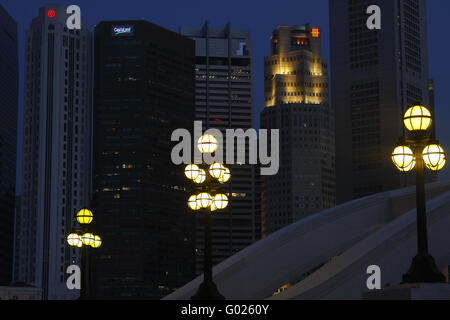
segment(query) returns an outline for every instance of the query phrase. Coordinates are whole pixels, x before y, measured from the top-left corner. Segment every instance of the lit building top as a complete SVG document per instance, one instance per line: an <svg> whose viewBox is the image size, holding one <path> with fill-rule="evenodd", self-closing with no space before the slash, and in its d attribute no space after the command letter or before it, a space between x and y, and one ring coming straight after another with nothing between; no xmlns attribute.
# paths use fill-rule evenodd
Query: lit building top
<svg viewBox="0 0 450 320"><path fill-rule="evenodd" d="M321 28L311 27L307 24L300 26L279 26L273 33L271 37L271 56L265 58L265 107L272 107L281 103L302 103L315 104L328 103L328 86L327 61L321 57Z"/></svg>

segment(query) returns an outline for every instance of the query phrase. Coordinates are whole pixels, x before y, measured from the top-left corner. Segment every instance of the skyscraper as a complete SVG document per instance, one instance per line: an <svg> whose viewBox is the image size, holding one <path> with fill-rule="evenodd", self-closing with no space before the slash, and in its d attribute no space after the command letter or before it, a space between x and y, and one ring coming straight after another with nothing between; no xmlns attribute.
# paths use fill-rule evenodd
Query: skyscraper
<svg viewBox="0 0 450 320"><path fill-rule="evenodd" d="M270 40L272 54L264 59L265 95L265 107L261 114L261 129L280 129L280 169L277 175L263 177L262 190L263 235L267 235L295 221L335 205L335 169L334 146L334 127L333 114L328 103L328 75L327 62L321 55L321 29L307 25L297 26L279 26L273 33Z"/></svg>
<svg viewBox="0 0 450 320"><path fill-rule="evenodd" d="M429 106L428 83L429 85L426 10L426 0L382 0L374 1L366 0L336 1L330 0L331 60L332 105L336 115L337 199L340 204L366 195L399 188L408 183L407 179L396 170L390 159L392 151L403 129L402 120L404 112L413 105L418 104ZM381 9L382 22L381 30L369 30L366 25L369 16L366 12L368 7L376 3Z"/></svg>
<svg viewBox="0 0 450 320"><path fill-rule="evenodd" d="M246 130L253 127L253 100L252 59L253 49L249 30L232 29L230 22L223 28L210 28L208 21L202 28L194 27L180 27L179 33L195 40L196 52L196 84L195 119L202 121L203 129L215 128L220 130L224 136L226 129L240 129ZM228 192L230 201L229 206L219 215L212 215L212 254L213 264L217 264L255 241L255 209L254 176L253 166L249 165L247 160L247 164L226 165L231 169L232 178L227 184L229 188ZM196 262L197 274L203 270L203 223L200 215L197 224L196 251L197 255ZM246 152L248 160L248 141L246 141ZM227 148L224 140L224 151Z"/></svg>
<svg viewBox="0 0 450 320"><path fill-rule="evenodd" d="M43 289L43 299L72 299L77 297L79 291L66 289L67 265L79 264L78 248L70 248L66 242L66 237L75 225L74 217L77 211L89 205L91 168L91 33L86 22L82 21L81 30L68 30L66 26L67 15L65 6L51 4L40 7L38 17L34 19L26 33L25 48L23 158L22 167L22 188L20 212L17 212L14 279L36 285Z"/></svg>
<svg viewBox="0 0 450 320"><path fill-rule="evenodd" d="M14 224L14 219L16 176L16 155L17 133L18 91L18 49L17 24L0 4L0 106L0 222L0 285L8 285L12 279Z"/></svg>
<svg viewBox="0 0 450 320"><path fill-rule="evenodd" d="M194 278L194 218L187 205L189 181L184 177L184 167L174 165L171 160L171 133L178 128L193 129L194 119L195 44L192 40L146 21L109 21L98 24L95 29L95 76L94 99L95 110L94 151L94 195L93 207L99 233L104 242L92 257L92 293L96 299L159 299L188 282Z"/></svg>

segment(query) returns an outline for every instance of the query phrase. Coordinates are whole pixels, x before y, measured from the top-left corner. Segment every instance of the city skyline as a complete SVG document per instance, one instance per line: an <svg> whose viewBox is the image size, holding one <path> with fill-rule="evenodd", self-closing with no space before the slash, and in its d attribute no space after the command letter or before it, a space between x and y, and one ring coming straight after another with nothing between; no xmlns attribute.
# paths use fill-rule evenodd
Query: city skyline
<svg viewBox="0 0 450 320"><path fill-rule="evenodd" d="M411 281L407 283L449 282L450 254L443 245L450 218L450 170L443 170L437 183L426 171L439 171L445 166L450 145L450 127L444 121L450 117L450 59L445 55L450 48L438 28L445 29L444 9L426 0L380 0L382 30L372 30L366 23L368 0L321 0L298 7L282 2L272 8L264 1L258 5L228 3L224 9L218 4L204 3L199 12L179 6L130 2L122 7L114 0L106 6L85 1L35 4L19 10L11 0L0 6L14 19L18 34L3 27L2 54L9 37L18 43L19 53L0 56L0 60L18 60L18 93L12 81L10 90L0 90L0 100L17 104L17 123L2 123L0 142L7 140L9 150L0 152L0 163L15 183L14 245L4 245L13 255L11 283L28 284L42 288L42 300L93 299L150 299L190 297L200 278L211 287L213 277L226 300L244 296L274 299L314 296L354 297L370 287L363 268L380 265L387 271L389 282L395 282L418 238L418 256L436 252L435 270L440 281ZM206 209L210 191L218 191L211 179L195 181L202 193L188 199L191 187L184 178L195 174L173 160L171 136L176 129L191 127L195 120L202 120L204 129L216 129L216 138L227 129L279 129L280 139L269 143L280 151L271 153L281 157L279 172L272 177L256 177L258 165L247 165L240 160L230 168L233 179L224 187L228 208L210 203L203 219L189 210ZM103 248L86 256L90 233L78 231L74 215L82 208L91 208L96 218L93 232L102 234ZM207 134L193 143L203 153L219 154L223 144ZM81 291L72 291L67 273L70 264L81 265ZM76 4L81 8L80 30L72 29L67 21L66 7ZM82 256L68 234L76 231L81 240ZM219 180L226 168L216 171L214 165L205 170ZM337 287L335 280L349 275L349 282ZM211 219L207 213L227 208ZM334 293L322 291L326 287L333 288ZM246 290L237 290L242 282Z"/></svg>
<svg viewBox="0 0 450 320"><path fill-rule="evenodd" d="M144 18L151 22L176 32L180 26L197 26L206 19L211 21L211 27L221 27L230 21L234 28L249 29L254 45L254 119L255 127L259 128L259 112L264 108L264 56L270 55L270 47L266 40L278 25L294 25L307 22L321 27L323 38L323 57L329 61L329 29L328 0L321 0L314 2L293 4L286 0L277 4L278 10L273 10L271 1L258 2L258 6L251 3L235 1L229 2L238 4L243 9L238 12L232 9L232 5L223 8L206 1L196 1L199 5L197 10L189 12L190 5L182 2L178 3L177 10L173 10L173 3L169 2L149 5L137 0L128 1L126 6L118 0L108 2L108 6L99 2L63 0L57 2L66 5L77 4L81 7L82 16L92 28L102 20L134 20ZM429 49L430 78L434 80L437 118L437 132L444 147L450 147L450 129L445 123L445 119L450 117L450 90L445 90L450 84L450 73L445 71L450 69L450 60L446 58L445 52L449 50L450 43L441 40L447 17L445 13L450 11L450 1L427 1ZM22 115L23 103L23 88L24 36L26 27L40 7L49 2L40 0L30 5L24 1L5 0L1 3L18 24L19 50L19 119ZM18 164L21 160L21 142L22 124L18 123ZM450 177L450 172L444 172L438 175L440 180ZM20 194L20 182L18 179L16 193ZM260 14L252 16L251 11L257 9ZM20 179L20 165L16 176ZM293 10L293 6L298 6L299 10ZM183 13L190 12L189 16Z"/></svg>

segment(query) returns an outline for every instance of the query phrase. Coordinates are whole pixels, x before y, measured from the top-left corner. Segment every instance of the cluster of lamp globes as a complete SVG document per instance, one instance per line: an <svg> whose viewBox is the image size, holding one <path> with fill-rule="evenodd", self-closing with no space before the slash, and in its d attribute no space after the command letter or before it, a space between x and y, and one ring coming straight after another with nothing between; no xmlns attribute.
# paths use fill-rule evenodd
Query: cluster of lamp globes
<svg viewBox="0 0 450 320"><path fill-rule="evenodd" d="M404 118L404 123L407 129L412 133L423 134L431 127L432 121L431 112L426 108L422 106L414 106L406 111ZM444 149L437 143L433 143L428 145L423 149L422 154L423 161L427 168L433 171L439 171L443 169L447 161L446 155ZM416 159L413 151L409 146L401 145L396 147L392 154L392 160L399 171L406 172L412 171L416 165Z"/></svg>
<svg viewBox="0 0 450 320"><path fill-rule="evenodd" d="M228 206L228 197L224 194L220 194L212 195L206 192L203 192L196 195L192 195L188 200L188 207L195 211L205 208L209 208L212 211L224 209ZM231 173L229 169L222 164L217 162L210 165L208 169L210 176L222 184L227 182L231 177ZM206 181L207 175L206 171L195 164L190 164L186 166L184 173L186 177L196 183L201 184ZM218 146L217 139L211 135L203 135L198 140L197 146L201 153L214 153Z"/></svg>
<svg viewBox="0 0 450 320"><path fill-rule="evenodd" d="M101 237L88 232L81 234L71 232L67 237L67 241L69 245L73 247L77 247L81 248L84 244L86 246L90 246L96 248L100 247L102 243ZM77 213L76 218L78 222L82 225L87 225L91 223L93 219L93 215L91 211L87 209L82 209Z"/></svg>

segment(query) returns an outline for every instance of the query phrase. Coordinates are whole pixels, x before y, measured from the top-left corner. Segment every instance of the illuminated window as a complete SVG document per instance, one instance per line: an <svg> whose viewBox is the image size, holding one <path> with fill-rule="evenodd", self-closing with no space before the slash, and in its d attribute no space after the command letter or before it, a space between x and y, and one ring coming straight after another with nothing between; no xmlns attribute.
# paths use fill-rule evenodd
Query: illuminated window
<svg viewBox="0 0 450 320"><path fill-rule="evenodd" d="M239 197L243 198L246 197L246 193L232 193L232 197Z"/></svg>
<svg viewBox="0 0 450 320"><path fill-rule="evenodd" d="M309 46L309 41L308 37L304 36L294 36L293 38L292 36L291 43L292 45L301 46Z"/></svg>
<svg viewBox="0 0 450 320"><path fill-rule="evenodd" d="M312 37L317 38L320 36L320 29L318 28L312 28L311 35L312 33Z"/></svg>

